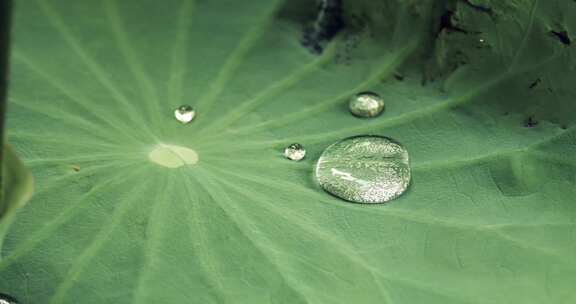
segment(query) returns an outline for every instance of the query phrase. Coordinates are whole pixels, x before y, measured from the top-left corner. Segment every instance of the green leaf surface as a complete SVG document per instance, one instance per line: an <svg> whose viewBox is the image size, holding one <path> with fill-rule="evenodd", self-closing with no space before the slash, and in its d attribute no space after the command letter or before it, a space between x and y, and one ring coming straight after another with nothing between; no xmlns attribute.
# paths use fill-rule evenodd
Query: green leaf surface
<svg viewBox="0 0 576 304"><path fill-rule="evenodd" d="M554 33L576 34L576 3L567 0L461 1L344 1L345 28L318 55L301 45L303 25L314 20L317 6L313 1L153 0L34 0L17 1L7 136L35 176L38 191L13 224L2 249L0 265L0 293L10 294L23 303L434 303L575 303L574 284L576 273L576 88L576 52L573 44ZM312 177L314 162L325 147L343 137L374 133L399 140L410 152L413 179L410 188L402 197L381 206L352 204L328 195L317 186ZM376 119L359 119L347 112L347 98L365 89L383 95L387 111ZM183 150L164 148L160 160L177 168L164 167L150 160L149 153L162 144L194 149L198 160L186 162ZM282 149L295 141L307 147L307 159L295 163L282 158ZM185 126L174 120L173 110L184 103L196 107L197 118Z"/></svg>

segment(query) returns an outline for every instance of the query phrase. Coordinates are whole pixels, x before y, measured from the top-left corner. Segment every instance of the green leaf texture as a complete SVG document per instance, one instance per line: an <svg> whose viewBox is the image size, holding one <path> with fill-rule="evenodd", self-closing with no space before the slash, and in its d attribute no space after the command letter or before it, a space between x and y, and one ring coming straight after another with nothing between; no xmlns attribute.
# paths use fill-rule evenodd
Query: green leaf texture
<svg viewBox="0 0 576 304"><path fill-rule="evenodd" d="M570 38L576 34L576 3L568 0L455 1L344 1L345 28L318 55L301 45L303 26L314 20L317 7L315 1L246 0L25 0L16 4L7 136L35 176L37 188L33 200L22 209L5 239L0 264L0 292L12 295L23 303L412 303L443 304L575 303L576 267L576 52ZM410 153L413 179L408 192L388 204L373 206L347 203L322 191L313 180L313 165L324 148L343 137L372 133L391 137L404 144ZM347 98L366 89L383 95L387 111L376 119L358 119L347 112ZM148 154L161 143L194 149L199 163L175 168L163 167L149 160ZM198 115L190 125L179 124L172 113L181 103L195 106ZM287 161L281 154L284 147L297 141L309 151L302 162Z"/></svg>

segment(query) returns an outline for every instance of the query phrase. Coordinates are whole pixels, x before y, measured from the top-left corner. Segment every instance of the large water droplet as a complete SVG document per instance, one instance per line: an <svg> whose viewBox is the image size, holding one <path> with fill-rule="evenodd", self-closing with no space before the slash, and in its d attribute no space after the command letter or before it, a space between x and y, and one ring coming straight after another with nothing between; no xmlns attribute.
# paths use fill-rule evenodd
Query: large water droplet
<svg viewBox="0 0 576 304"><path fill-rule="evenodd" d="M195 117L196 113L194 109L191 106L187 105L182 105L175 110L174 114L176 119L181 122L181 123L186 124L192 121Z"/></svg>
<svg viewBox="0 0 576 304"><path fill-rule="evenodd" d="M344 139L329 146L322 154L317 163L315 172L316 178L321 187L328 192L347 201L362 203L383 203L396 198L406 191L410 182L411 172L410 172L408 152L402 145L390 138L379 136L357 136Z"/></svg>
<svg viewBox="0 0 576 304"><path fill-rule="evenodd" d="M374 117L380 115L384 109L384 102L382 98L377 94L369 92L364 92L356 95L350 100L349 104L349 108L352 114L359 117L366 118Z"/></svg>
<svg viewBox="0 0 576 304"><path fill-rule="evenodd" d="M294 143L285 148L284 153L285 157L291 160L298 161L302 160L305 156L306 155L306 151L302 145L297 143Z"/></svg>

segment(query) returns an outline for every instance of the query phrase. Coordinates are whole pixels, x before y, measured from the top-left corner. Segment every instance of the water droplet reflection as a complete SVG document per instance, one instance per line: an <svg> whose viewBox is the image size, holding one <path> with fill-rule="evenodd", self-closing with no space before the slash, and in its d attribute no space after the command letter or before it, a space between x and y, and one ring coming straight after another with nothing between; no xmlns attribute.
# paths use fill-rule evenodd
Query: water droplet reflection
<svg viewBox="0 0 576 304"><path fill-rule="evenodd" d="M0 304L18 304L17 300L14 298L5 294L1 294L0 292Z"/></svg>
<svg viewBox="0 0 576 304"><path fill-rule="evenodd" d="M352 114L358 117L366 118L375 117L379 115L383 112L384 108L384 102L382 98L377 94L369 92L364 92L356 95L350 100L349 105L349 109Z"/></svg>
<svg viewBox="0 0 576 304"><path fill-rule="evenodd" d="M188 105L182 105L175 110L174 114L176 119L180 122L184 124L186 124L190 122L195 118L196 114L195 110L190 106Z"/></svg>
<svg viewBox="0 0 576 304"><path fill-rule="evenodd" d="M407 190L411 176L408 152L401 144L389 138L380 136L357 136L344 139L328 147L322 154L317 163L315 173L317 181L324 190L336 196L348 201L360 203L383 203L396 198L401 195Z"/></svg>
<svg viewBox="0 0 576 304"><path fill-rule="evenodd" d="M302 145L297 143L294 143L285 148L284 152L284 156L289 159L294 161L298 161L302 160L305 156L306 155L306 151Z"/></svg>

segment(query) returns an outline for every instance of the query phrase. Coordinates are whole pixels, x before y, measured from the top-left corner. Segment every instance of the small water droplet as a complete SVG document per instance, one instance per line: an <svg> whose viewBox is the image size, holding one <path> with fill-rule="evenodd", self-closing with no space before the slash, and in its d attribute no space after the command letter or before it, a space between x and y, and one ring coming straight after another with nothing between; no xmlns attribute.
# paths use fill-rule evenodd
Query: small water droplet
<svg viewBox="0 0 576 304"><path fill-rule="evenodd" d="M13 297L3 294L0 293L0 304L18 304L18 302Z"/></svg>
<svg viewBox="0 0 576 304"><path fill-rule="evenodd" d="M349 105L350 112L354 115L359 117L366 118L374 117L380 115L384 109L384 102L382 98L377 94L369 92L364 92L356 95L350 100Z"/></svg>
<svg viewBox="0 0 576 304"><path fill-rule="evenodd" d="M331 145L321 154L316 166L315 173L317 181L324 190L336 196L348 201L360 203L383 203L396 198L405 192L410 182L411 175L408 152L403 146L394 140L386 137L366 135L347 138Z"/></svg>
<svg viewBox="0 0 576 304"><path fill-rule="evenodd" d="M298 161L302 160L305 156L306 155L306 151L302 145L297 143L294 143L285 148L284 152L284 156L289 159L291 160Z"/></svg>
<svg viewBox="0 0 576 304"><path fill-rule="evenodd" d="M181 122L181 123L186 124L192 121L195 117L196 113L194 109L191 106L187 105L182 105L175 110L174 114L176 119Z"/></svg>

